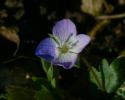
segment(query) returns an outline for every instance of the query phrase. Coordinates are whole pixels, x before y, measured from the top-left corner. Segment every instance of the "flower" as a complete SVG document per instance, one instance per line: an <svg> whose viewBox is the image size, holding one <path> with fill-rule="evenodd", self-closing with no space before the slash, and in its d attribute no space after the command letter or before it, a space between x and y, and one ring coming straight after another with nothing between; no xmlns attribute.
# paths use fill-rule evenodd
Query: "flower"
<svg viewBox="0 0 125 100"><path fill-rule="evenodd" d="M88 35L82 34L76 35L77 33L75 24L69 19L64 19L56 23L54 27L53 28L52 33L53 31L53 35L50 35L50 38L47 38L41 41L37 47L35 53L36 56L41 57L55 65L57 65L61 66L66 69L68 69L72 68L76 61L78 55L82 50L90 41L90 37Z"/></svg>

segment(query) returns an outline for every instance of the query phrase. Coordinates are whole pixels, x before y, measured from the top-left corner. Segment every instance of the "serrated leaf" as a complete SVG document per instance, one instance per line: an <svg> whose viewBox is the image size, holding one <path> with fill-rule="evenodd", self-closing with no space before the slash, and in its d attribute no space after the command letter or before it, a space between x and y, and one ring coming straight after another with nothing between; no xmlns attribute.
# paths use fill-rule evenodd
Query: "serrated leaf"
<svg viewBox="0 0 125 100"><path fill-rule="evenodd" d="M104 74L105 78L105 87L107 92L110 93L116 90L114 89L117 88L117 84L119 83L117 83L118 81L117 82L118 78L115 71L113 70L115 69L109 66L105 72Z"/></svg>
<svg viewBox="0 0 125 100"><path fill-rule="evenodd" d="M115 69L113 70L118 73L117 74L117 75L119 79L123 82L123 81L125 78L125 57L121 57L116 59L111 63L110 67Z"/></svg>
<svg viewBox="0 0 125 100"><path fill-rule="evenodd" d="M101 85L102 80L101 77L101 73L97 70L95 69L97 68L91 67L91 69L89 73L90 77L90 80L95 84L96 84L99 89L101 89L102 85L101 87L102 83Z"/></svg>
<svg viewBox="0 0 125 100"><path fill-rule="evenodd" d="M108 82L104 79L107 77L107 79L110 74L109 65L107 60L105 59L103 59L101 65L99 66L102 80L102 83L101 83L104 90L105 90L105 83ZM106 73L108 74L105 74Z"/></svg>
<svg viewBox="0 0 125 100"><path fill-rule="evenodd" d="M125 67L124 69L125 63L125 57L121 57L123 58L118 58L116 59L109 65L107 60L105 59L103 59L99 70L98 72L95 68L92 68L92 69L96 75L96 78L95 75L91 72L93 71L90 71L90 75L91 81L97 85L102 91L106 91L107 93L111 93L116 91L122 83L124 81L125 77L124 78L125 74ZM99 82L97 82L97 78L98 80ZM100 86L98 83L100 82Z"/></svg>
<svg viewBox="0 0 125 100"><path fill-rule="evenodd" d="M103 72L104 77L105 87L107 93L110 93L115 92L124 80L123 75L124 72L121 71L123 71L122 67L123 68L122 64L124 63L125 66L125 58L124 60L122 59L117 58L117 59L114 60L110 65L111 66L109 66L107 61L105 60L102 61L102 66L103 70L104 74Z"/></svg>
<svg viewBox="0 0 125 100"><path fill-rule="evenodd" d="M125 67L124 69L125 63L125 57L120 57L122 58L118 58L113 61L110 65L110 71L111 69L110 76L110 80L106 80L109 81L110 81L109 85L107 85L107 92L110 93L116 91L123 82L125 79Z"/></svg>

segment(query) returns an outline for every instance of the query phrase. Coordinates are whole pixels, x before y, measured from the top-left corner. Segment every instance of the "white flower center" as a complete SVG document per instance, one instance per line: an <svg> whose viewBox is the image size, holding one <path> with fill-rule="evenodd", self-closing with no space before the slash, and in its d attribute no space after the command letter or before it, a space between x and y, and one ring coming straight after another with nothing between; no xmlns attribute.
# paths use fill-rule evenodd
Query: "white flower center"
<svg viewBox="0 0 125 100"><path fill-rule="evenodd" d="M75 46L77 46L75 45L79 42L75 40L76 41L74 41L73 37L74 39L73 34L70 34L66 41L65 41L63 45L61 43L58 37L56 36L54 36L50 34L48 35L56 42L58 50L59 50L60 54L64 54L70 52L74 53L76 52L72 52L71 49Z"/></svg>
<svg viewBox="0 0 125 100"><path fill-rule="evenodd" d="M69 50L68 46L67 45L63 45L60 49L59 47L60 52L63 53L63 54L68 52Z"/></svg>

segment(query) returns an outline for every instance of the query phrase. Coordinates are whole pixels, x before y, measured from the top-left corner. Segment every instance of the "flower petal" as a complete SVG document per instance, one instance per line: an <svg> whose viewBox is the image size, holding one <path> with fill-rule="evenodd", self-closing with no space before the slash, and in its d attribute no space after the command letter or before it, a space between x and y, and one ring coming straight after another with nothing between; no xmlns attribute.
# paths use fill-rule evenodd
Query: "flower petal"
<svg viewBox="0 0 125 100"><path fill-rule="evenodd" d="M70 51L72 52L79 53L86 47L84 46L87 46L90 41L90 37L87 35L83 34L78 34L80 35L76 36L76 38L73 38L75 39L71 41L77 41L77 43L72 47Z"/></svg>
<svg viewBox="0 0 125 100"><path fill-rule="evenodd" d="M56 47L56 44L54 40L50 38L45 38L47 39L42 40L37 47L35 53L36 56L42 57L46 60L51 61L58 56L58 51Z"/></svg>
<svg viewBox="0 0 125 100"><path fill-rule="evenodd" d="M65 54L61 54L58 58L53 61L53 64L61 66L65 69L69 69L72 68L76 61L78 55L73 53L67 53Z"/></svg>
<svg viewBox="0 0 125 100"><path fill-rule="evenodd" d="M53 35L59 37L61 44L62 44L69 38L70 38L71 35L76 35L77 31L76 33L76 27L74 23L69 19L64 19L56 23L54 27L53 28Z"/></svg>

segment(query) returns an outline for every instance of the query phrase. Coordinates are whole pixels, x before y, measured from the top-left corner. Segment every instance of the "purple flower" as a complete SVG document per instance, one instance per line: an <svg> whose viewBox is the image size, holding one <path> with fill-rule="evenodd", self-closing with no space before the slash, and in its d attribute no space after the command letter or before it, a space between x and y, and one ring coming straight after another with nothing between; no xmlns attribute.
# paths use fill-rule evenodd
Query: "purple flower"
<svg viewBox="0 0 125 100"><path fill-rule="evenodd" d="M53 35L50 35L50 38L45 38L47 39L42 40L36 49L36 50L35 54L40 57L41 57L55 65L57 65L61 66L66 69L68 69L72 68L76 61L78 55L82 50L90 41L90 37L88 35L82 34L76 35L77 33L75 24L70 20L68 19L64 19L56 23L54 27L53 28Z"/></svg>

